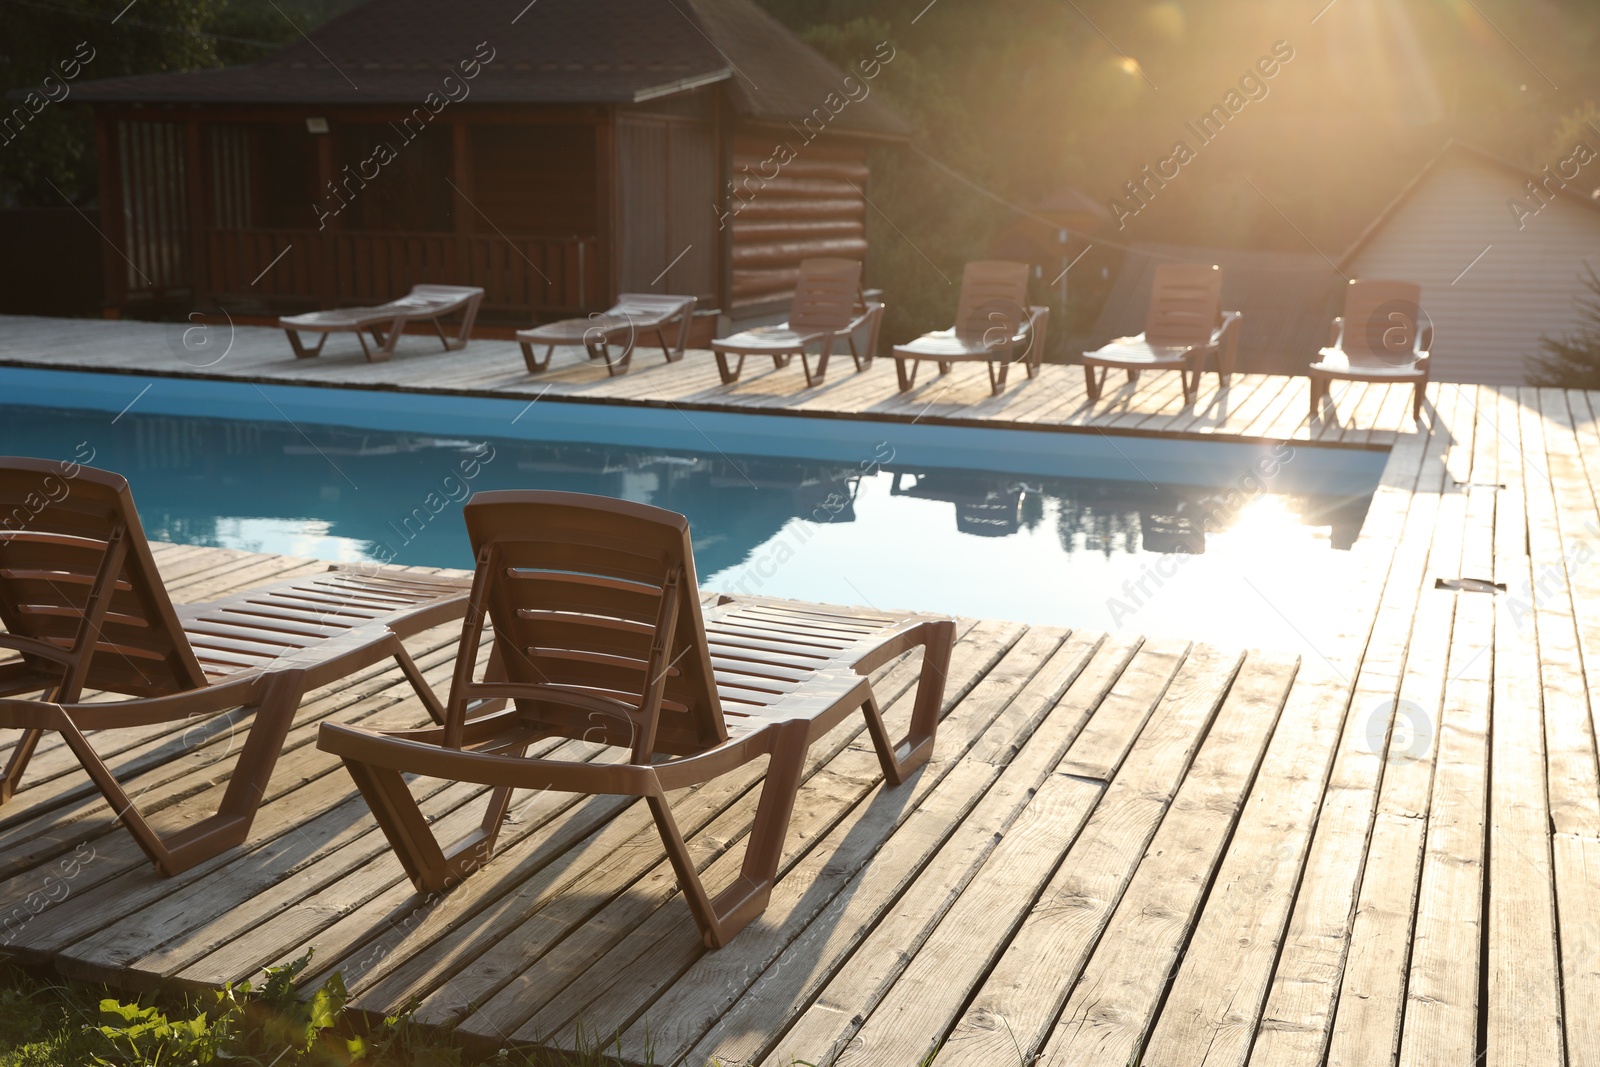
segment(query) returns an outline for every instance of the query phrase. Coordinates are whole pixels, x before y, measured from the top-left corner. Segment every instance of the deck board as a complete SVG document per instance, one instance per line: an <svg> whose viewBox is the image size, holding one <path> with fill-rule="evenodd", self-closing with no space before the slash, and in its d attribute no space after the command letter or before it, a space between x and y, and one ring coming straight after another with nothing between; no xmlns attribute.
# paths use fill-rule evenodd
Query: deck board
<svg viewBox="0 0 1600 1067"><path fill-rule="evenodd" d="M480 343L445 358L410 336L392 364L366 365L354 351L296 363L276 332L245 330L219 374L257 380L592 400L734 410L1393 447L1338 603L1281 607L1331 613L1327 636L1303 662L1275 653L987 620L963 620L935 760L902 789L886 789L861 727L849 721L814 746L769 912L721 952L702 948L646 812L627 800L542 793L519 798L496 859L448 894L421 897L410 887L343 769L314 746L317 722L420 723L425 714L395 669L378 666L307 698L247 844L173 879L157 878L56 738L44 743L18 796L0 810L0 938L22 961L136 990L235 983L314 948L317 977L340 971L359 1010L387 1014L414 1000L421 1023L454 1025L465 1040L570 1048L603 1031L626 1063L760 1065L1006 1065L1037 1054L1053 1064L1260 1065L1596 1064L1600 1050L1600 836L1600 684L1600 406L1590 393L1435 384L1418 434L1403 389L1336 383L1333 412L1308 420L1303 380L1241 377L1223 394L1211 375L1192 406L1159 374L1088 405L1078 369L1054 366L992 398L981 368L966 366L900 396L884 360L863 374L836 360L822 388L753 361L746 381L724 388L703 352L669 366L647 351L623 379L563 352L548 379L529 378L514 346ZM223 718L101 734L94 739L164 826L206 811L240 725ZM0 319L0 361L179 372L164 326L55 321L46 360L42 320ZM758 764L674 799L692 852L714 886L736 868L762 776ZM322 566L313 560L157 544L156 562L179 599L210 598ZM485 798L476 786L418 784L443 834L473 825ZM457 634L448 626L410 642L429 683L446 686ZM915 668L900 663L874 680L890 716L905 715ZM1437 578L1504 582L1504 594L1436 589ZM579 742L549 742L566 758L607 758Z"/></svg>
<svg viewBox="0 0 1600 1067"><path fill-rule="evenodd" d="M710 351L692 350L674 364L641 347L628 374L611 378L579 348L558 348L548 372L529 375L516 343L479 339L463 350L445 353L428 336L407 334L389 362L367 363L351 340L335 334L321 357L296 360L280 330L254 326L218 327L214 345L229 345L226 355L212 365L183 349L181 324L0 316L0 365L338 388L379 389L440 394L635 404L689 410L744 411L1078 432L1158 434L1223 439L1319 441L1335 446L1386 447L1415 427L1399 396L1410 388L1351 382L1326 420L1306 420L1306 379L1237 373L1223 390L1214 374L1204 376L1194 403L1184 402L1176 372L1144 373L1135 387L1113 375L1100 401L1090 404L1079 367L1045 363L1036 379L1013 367L1005 392L992 397L985 367L959 363L943 377L927 364L911 392L899 393L892 359L876 359L858 373L849 358L833 358L823 385L808 389L797 361L782 370L752 357L739 383L722 384Z"/></svg>

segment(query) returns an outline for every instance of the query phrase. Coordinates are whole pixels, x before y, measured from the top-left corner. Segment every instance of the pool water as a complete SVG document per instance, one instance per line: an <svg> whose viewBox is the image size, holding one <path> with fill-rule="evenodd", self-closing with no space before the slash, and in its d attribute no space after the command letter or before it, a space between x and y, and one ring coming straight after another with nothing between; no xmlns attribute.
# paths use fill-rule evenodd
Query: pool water
<svg viewBox="0 0 1600 1067"><path fill-rule="evenodd" d="M691 521L700 584L705 588L892 609L913 609L1070 627L1111 628L1305 652L1323 643L1321 607L1340 592L1376 477L1363 487L1333 495L1279 489L1277 474L1295 461L1288 446L1207 486L909 465L889 437L854 463L722 453L708 438L688 432L671 448L390 432L296 423L0 405L0 453L79 460L127 476L150 539L331 559L469 568L473 563L459 511L468 494L486 489L540 488L605 494L683 512Z"/></svg>

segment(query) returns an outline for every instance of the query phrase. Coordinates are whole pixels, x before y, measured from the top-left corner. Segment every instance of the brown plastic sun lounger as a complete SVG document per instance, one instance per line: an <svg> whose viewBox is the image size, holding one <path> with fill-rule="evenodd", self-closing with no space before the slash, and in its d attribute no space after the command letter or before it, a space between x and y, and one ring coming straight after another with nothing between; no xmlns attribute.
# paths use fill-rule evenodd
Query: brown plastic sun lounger
<svg viewBox="0 0 1600 1067"><path fill-rule="evenodd" d="M0 667L0 728L23 731L0 778L0 804L11 799L45 730L58 732L159 872L172 876L245 840L303 693L392 657L437 720L444 712L399 639L462 617L467 604L467 582L401 573L368 575L340 570L260 587L224 600L174 606L163 587L125 479L111 472L32 459L0 457L0 649L19 655ZM255 717L216 813L165 837L156 832L90 744L86 731L177 723L242 707ZM115 693L135 699L84 702L85 691Z"/></svg>
<svg viewBox="0 0 1600 1067"><path fill-rule="evenodd" d="M284 329L297 358L311 358L319 355L330 333L341 332L355 333L369 362L385 361L393 355L396 343L408 322L432 321L446 352L466 347L484 292L483 288L423 284L414 286L408 296L373 307L357 307L322 310L279 319L278 325ZM459 310L464 312L459 330L453 339L445 335L440 319ZM303 331L323 334L314 348L306 348L299 336ZM377 346L376 350L369 347L365 338L369 332Z"/></svg>
<svg viewBox="0 0 1600 1067"><path fill-rule="evenodd" d="M803 260L788 320L780 326L756 327L710 343L724 384L738 381L747 355L770 356L778 369L787 366L793 356L800 356L808 387L822 385L833 348L840 340L847 342L858 373L869 365L876 348L884 304L865 301L861 291L861 262L846 259L818 258ZM864 352L858 351L854 336L865 326L869 330ZM814 374L807 349L818 347L816 368Z"/></svg>
<svg viewBox="0 0 1600 1067"><path fill-rule="evenodd" d="M513 788L645 797L706 945L721 947L766 907L810 744L855 710L863 712L887 780L896 785L930 757L955 630L950 619L826 608L779 600L728 598L704 610L697 590L687 519L668 510L600 497L540 490L479 493L466 506L466 521L478 563L445 721L439 728L383 733L325 722L318 745L341 756L419 892L439 891L488 861ZM707 892L667 802L666 792L706 781L764 755L771 757L739 879L714 897ZM447 850L442 849L402 776L412 774L493 787L482 827ZM907 738L890 741L866 673L919 646L925 650ZM530 743L555 736L604 743L626 751L628 762L594 763L524 757ZM506 682L472 680L483 613L491 618ZM502 712L468 719L471 701L505 698L515 705Z"/></svg>
<svg viewBox="0 0 1600 1067"><path fill-rule="evenodd" d="M932 360L938 364L940 376L948 373L955 362L980 361L986 363L993 396L1004 390L1010 364L1022 361L1030 378L1038 376L1050 313L1048 307L1027 305L1028 264L1000 261L969 262L964 271L955 327L928 334L893 349L900 392L913 389L919 360Z"/></svg>
<svg viewBox="0 0 1600 1067"><path fill-rule="evenodd" d="M1125 368L1129 383L1136 383L1143 370L1179 369L1186 401L1194 401L1207 356L1214 356L1219 382L1225 386L1230 379L1236 353L1240 313L1220 310L1222 275L1219 266L1198 264L1164 264L1156 268L1145 331L1140 334L1116 339L1100 349L1082 355L1089 400L1094 401L1100 397L1108 367Z"/></svg>
<svg viewBox="0 0 1600 1067"><path fill-rule="evenodd" d="M1311 418L1319 417L1332 380L1396 383L1413 383L1413 419L1420 419L1430 372L1430 351L1434 332L1420 308L1421 287L1417 284L1399 281L1351 280L1346 289L1344 314L1333 319L1329 346L1319 350L1319 361L1309 366Z"/></svg>
<svg viewBox="0 0 1600 1067"><path fill-rule="evenodd" d="M555 347L583 345L590 360L603 360L610 377L626 374L630 368L633 351L641 334L654 334L668 363L682 360L692 325L698 298L653 294L623 293L609 311L584 318L567 319L520 331L516 335L530 374L541 373L548 369ZM623 350L613 359L609 347L619 342ZM676 335L669 347L668 332L672 325L677 325ZM543 359L539 359L534 351L537 344L546 348Z"/></svg>

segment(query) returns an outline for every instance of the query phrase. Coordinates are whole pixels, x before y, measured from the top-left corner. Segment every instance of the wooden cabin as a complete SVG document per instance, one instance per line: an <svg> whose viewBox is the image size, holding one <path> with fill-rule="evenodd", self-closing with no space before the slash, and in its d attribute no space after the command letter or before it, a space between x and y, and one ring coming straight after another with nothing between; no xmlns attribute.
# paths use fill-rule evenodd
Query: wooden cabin
<svg viewBox="0 0 1600 1067"><path fill-rule="evenodd" d="M874 81L894 59L887 42L841 71L749 0L542 0L519 11L485 0L370 0L262 61L246 66L99 80L77 86L73 98L94 105L102 213L112 244L105 251L108 314L220 306L238 316L387 301L419 282L482 285L486 320L523 324L604 308L623 290L691 294L743 322L787 306L801 258L817 255L865 256L869 147L904 140L910 130L876 95Z"/></svg>

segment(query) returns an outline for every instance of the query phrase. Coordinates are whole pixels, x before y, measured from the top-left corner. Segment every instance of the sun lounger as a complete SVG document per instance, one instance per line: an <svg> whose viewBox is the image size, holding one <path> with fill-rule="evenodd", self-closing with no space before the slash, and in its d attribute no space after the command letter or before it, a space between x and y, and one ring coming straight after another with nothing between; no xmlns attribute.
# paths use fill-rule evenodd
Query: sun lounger
<svg viewBox="0 0 1600 1067"><path fill-rule="evenodd" d="M955 327L927 334L893 349L900 392L912 390L920 360L936 361L941 376L948 373L955 362L981 361L987 366L993 396L1004 390L1010 364L1022 361L1030 378L1038 376L1050 309L1027 304L1028 264L999 261L969 262L964 271Z"/></svg>
<svg viewBox="0 0 1600 1067"><path fill-rule="evenodd" d="M392 657L432 714L442 720L442 709L399 639L463 616L469 588L464 581L400 573L368 575L343 570L266 585L221 601L173 605L162 583L124 478L108 472L31 459L0 457L0 649L20 654L0 667L0 728L22 731L0 780L0 804L13 796L44 732L58 732L159 872L173 875L244 841L303 694ZM163 837L156 832L88 741L86 731L179 723L241 707L255 714L216 814ZM135 699L85 702L87 691L103 691Z"/></svg>
<svg viewBox="0 0 1600 1067"><path fill-rule="evenodd" d="M396 343L408 322L432 321L446 352L466 347L484 292L483 288L424 284L414 286L408 296L374 307L357 307L323 310L279 319L278 325L284 329L297 358L311 358L319 355L330 333L341 332L355 333L369 362L385 361L393 355ZM445 335L440 319L459 310L464 312L457 336L451 339ZM306 348L299 336L303 331L323 334L314 348ZM368 348L366 336L369 332L379 348Z"/></svg>
<svg viewBox="0 0 1600 1067"><path fill-rule="evenodd" d="M887 781L899 785L932 751L954 632L950 619L826 608L772 599L727 598L703 610L696 584L688 524L682 515L639 504L578 494L532 491L478 493L465 508L478 567L443 727L385 733L325 722L318 745L341 756L419 892L440 891L488 861L513 788L644 797L707 946L720 947L763 910L770 895L809 745L858 708L863 713ZM715 897L707 893L668 804L666 792L709 780L764 755L771 757L739 879ZM402 776L412 774L493 787L481 829L443 850ZM924 655L907 738L891 742L866 673L920 646ZM605 743L626 752L627 762L581 762L523 756L530 744L551 736ZM483 614L493 625L506 682L472 680ZM468 719L473 700L513 700L505 712Z"/></svg>
<svg viewBox="0 0 1600 1067"><path fill-rule="evenodd" d="M1399 281L1352 280L1348 283L1343 315L1333 319L1329 346L1319 350L1319 361L1309 366L1311 418L1319 417L1332 380L1413 384L1413 419L1420 419L1430 372L1430 351L1434 331L1419 308L1421 289L1417 284Z"/></svg>
<svg viewBox="0 0 1600 1067"><path fill-rule="evenodd" d="M1241 313L1221 311L1220 302L1222 276L1219 266L1196 264L1164 264L1156 269L1145 331L1136 336L1119 338L1082 357L1089 399L1094 402L1101 394L1108 367L1124 368L1130 383L1136 383L1143 370L1177 369L1181 375L1185 400L1194 401L1207 356L1214 356L1220 385L1228 384L1235 358Z"/></svg>
<svg viewBox="0 0 1600 1067"><path fill-rule="evenodd" d="M869 366L876 347L883 309L882 303L864 301L860 286L862 266L858 261L828 258L804 259L788 319L782 326L757 327L711 342L723 383L728 384L738 381L747 355L770 356L778 369L787 366L794 355L799 355L809 388L823 383L833 347L842 340L848 343L857 372ZM857 349L855 337L865 327L868 333L864 354ZM808 350L814 346L818 349L816 371L812 371Z"/></svg>
<svg viewBox="0 0 1600 1067"><path fill-rule="evenodd" d="M516 333L530 374L541 373L548 369L555 347L584 345L591 360L604 360L609 376L627 374L636 343L641 334L654 333L669 364L683 358L698 301L695 297L624 293L609 311L584 318L561 320ZM620 354L613 359L609 347L619 342L623 346ZM546 350L542 361L535 354L535 345L544 345ZM677 324L676 336L669 348L668 329Z"/></svg>

